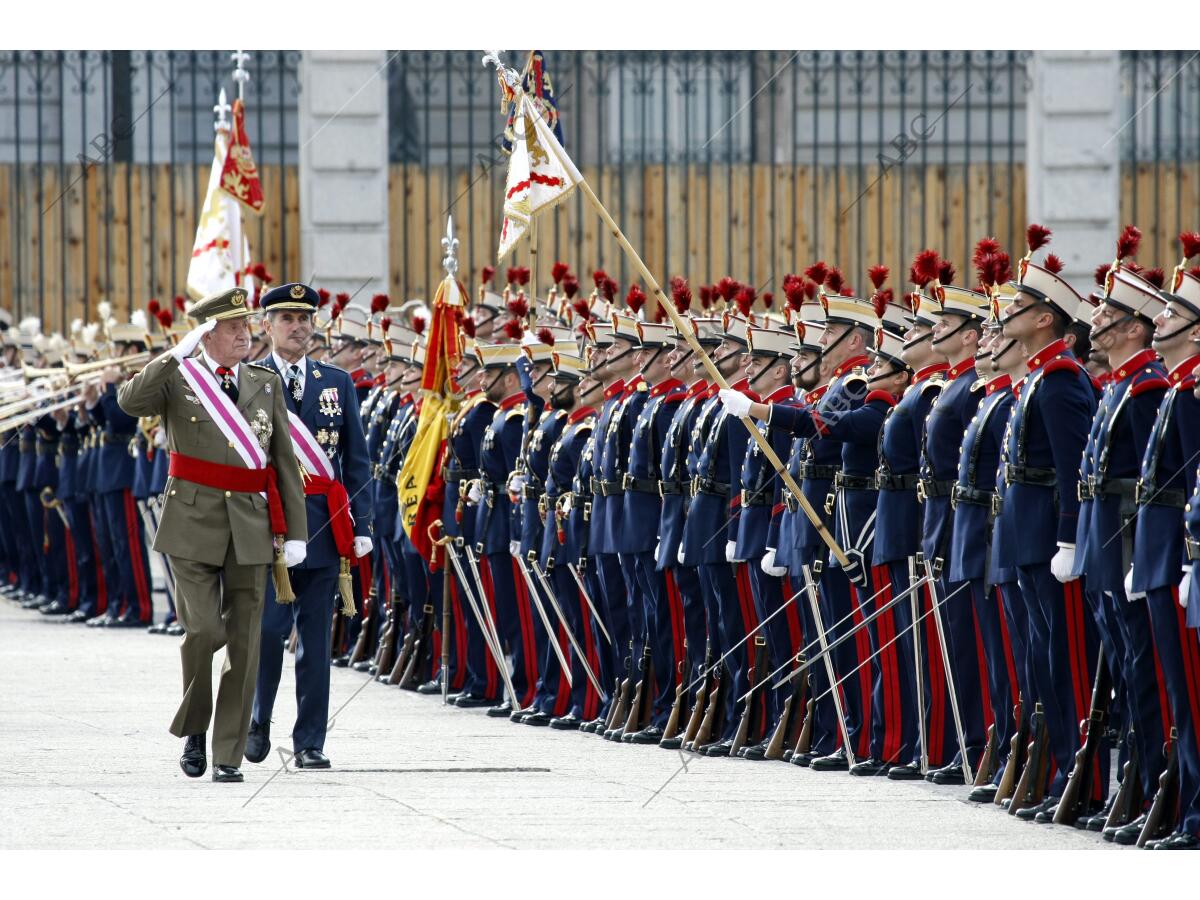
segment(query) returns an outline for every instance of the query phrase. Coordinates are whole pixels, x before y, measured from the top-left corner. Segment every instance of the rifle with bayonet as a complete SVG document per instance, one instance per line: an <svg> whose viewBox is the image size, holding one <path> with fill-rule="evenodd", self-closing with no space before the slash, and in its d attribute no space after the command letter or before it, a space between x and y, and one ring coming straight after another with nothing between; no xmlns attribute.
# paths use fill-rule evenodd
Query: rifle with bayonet
<svg viewBox="0 0 1200 900"><path fill-rule="evenodd" d="M1165 767L1159 778L1158 787L1142 830L1137 841L1137 846L1142 847L1149 841L1165 837L1172 832L1179 817L1179 763L1177 750L1178 732L1176 727L1172 725L1169 738L1164 748L1165 760Z"/></svg>
<svg viewBox="0 0 1200 900"><path fill-rule="evenodd" d="M397 646L397 636L402 626L399 599L393 592L388 605L388 615L385 629L380 639L370 673L384 681L394 665Z"/></svg>
<svg viewBox="0 0 1200 900"><path fill-rule="evenodd" d="M687 724L683 734L681 746L686 747L694 742L701 725L706 708L709 695L716 686L718 673L711 670L712 652L711 639L706 639L704 664L701 671L710 673L702 677L694 698Z"/></svg>
<svg viewBox="0 0 1200 900"><path fill-rule="evenodd" d="M685 718L684 707L686 702L687 666L687 643L685 637L684 644L684 659L676 663L678 678L674 699L663 734L662 740L670 740L675 738L678 733L681 721Z"/></svg>
<svg viewBox="0 0 1200 900"><path fill-rule="evenodd" d="M1098 775L1097 769L1099 750L1107 727L1109 699L1111 695L1112 683L1105 653L1101 649L1097 666L1088 718L1081 721L1080 730L1083 741L1075 756L1075 761L1054 816L1054 824L1073 824L1079 819L1097 812L1091 797L1091 788Z"/></svg>

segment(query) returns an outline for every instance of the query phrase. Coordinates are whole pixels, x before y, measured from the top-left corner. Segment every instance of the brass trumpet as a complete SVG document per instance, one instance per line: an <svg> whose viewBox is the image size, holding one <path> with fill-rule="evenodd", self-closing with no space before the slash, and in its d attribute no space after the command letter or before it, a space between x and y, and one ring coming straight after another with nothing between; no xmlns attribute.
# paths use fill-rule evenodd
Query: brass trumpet
<svg viewBox="0 0 1200 900"><path fill-rule="evenodd" d="M96 373L111 366L124 370L133 367L141 368L150 361L152 355L151 351L142 351L123 357L116 357L94 360L82 363L65 363L62 370L69 378L73 380L82 376Z"/></svg>

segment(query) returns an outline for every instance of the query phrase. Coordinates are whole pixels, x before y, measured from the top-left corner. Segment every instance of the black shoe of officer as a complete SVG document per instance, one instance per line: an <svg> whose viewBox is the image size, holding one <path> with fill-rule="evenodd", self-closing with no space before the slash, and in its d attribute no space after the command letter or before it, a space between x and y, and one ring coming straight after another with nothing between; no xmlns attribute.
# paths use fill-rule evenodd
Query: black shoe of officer
<svg viewBox="0 0 1200 900"><path fill-rule="evenodd" d="M994 784L985 784L973 788L967 798L970 802L983 803L993 803L998 790L998 786Z"/></svg>
<svg viewBox="0 0 1200 900"><path fill-rule="evenodd" d="M679 734L670 738L663 738L658 742L658 746L663 749L672 750L681 750L683 743L683 734Z"/></svg>
<svg viewBox="0 0 1200 900"><path fill-rule="evenodd" d="M1060 798L1048 796L1039 803L1032 806L1023 807L1016 812L1017 818L1026 821L1035 821L1038 814L1056 808Z"/></svg>
<svg viewBox="0 0 1200 900"><path fill-rule="evenodd" d="M219 764L214 766L212 778L213 782L232 783L240 783L244 781L244 777L239 768L230 766L220 765Z"/></svg>
<svg viewBox="0 0 1200 900"><path fill-rule="evenodd" d="M1134 820L1127 824L1104 829L1103 834L1104 839L1122 845L1131 845L1135 844L1143 829L1148 815L1144 813Z"/></svg>
<svg viewBox="0 0 1200 900"><path fill-rule="evenodd" d="M491 707L495 704L495 700L464 692L454 701L454 705L459 708L472 708Z"/></svg>
<svg viewBox="0 0 1200 900"><path fill-rule="evenodd" d="M178 620L170 622L164 633L170 636L182 636L185 632L184 628L180 622Z"/></svg>
<svg viewBox="0 0 1200 900"><path fill-rule="evenodd" d="M953 762L948 765L931 771L926 776L926 780L939 785L965 785L965 777L960 763Z"/></svg>
<svg viewBox="0 0 1200 900"><path fill-rule="evenodd" d="M811 767L812 762L816 759L820 758L820 754L813 751L806 751L808 752L794 753L789 761L791 764L803 767Z"/></svg>
<svg viewBox="0 0 1200 900"><path fill-rule="evenodd" d="M884 761L872 758L869 758L858 762L853 766L849 768L849 774L856 776L865 777L886 776L891 766Z"/></svg>
<svg viewBox="0 0 1200 900"><path fill-rule="evenodd" d="M889 780L903 781L922 780L923 776L920 770L920 765L915 762L910 762L905 764L895 765L889 768L887 775Z"/></svg>
<svg viewBox="0 0 1200 900"><path fill-rule="evenodd" d="M1181 832L1175 832L1167 837L1154 841L1150 841L1145 845L1146 849L1163 850L1200 850L1200 837L1189 833Z"/></svg>
<svg viewBox="0 0 1200 900"><path fill-rule="evenodd" d="M1059 805L1057 801L1054 804L1035 814L1034 821L1040 824L1054 824L1054 819Z"/></svg>
<svg viewBox="0 0 1200 900"><path fill-rule="evenodd" d="M1101 809L1093 814L1083 816L1075 822L1075 827L1084 830L1099 832L1103 831L1116 799L1116 793L1112 793Z"/></svg>
<svg viewBox="0 0 1200 900"><path fill-rule="evenodd" d="M513 713L513 707L510 701L506 700L498 704L492 706L486 710L486 716L495 718L508 717Z"/></svg>
<svg viewBox="0 0 1200 900"><path fill-rule="evenodd" d="M424 695L435 695L441 693L441 682L440 678L435 678L420 684L417 688L417 693Z"/></svg>
<svg viewBox="0 0 1200 900"><path fill-rule="evenodd" d="M703 755L713 757L729 757L732 746L732 739L727 739L722 741L712 743L701 747L700 751Z"/></svg>
<svg viewBox="0 0 1200 900"><path fill-rule="evenodd" d="M548 723L550 728L557 730L578 730L583 725L582 720L578 716L568 713L567 715L553 718Z"/></svg>
<svg viewBox="0 0 1200 900"><path fill-rule="evenodd" d="M371 672L374 666L372 660L368 659L362 659L350 666L356 671L361 672Z"/></svg>
<svg viewBox="0 0 1200 900"><path fill-rule="evenodd" d="M269 736L270 726L269 722L261 724L252 720L250 724L244 752L245 758L252 763L261 763L269 754L271 747Z"/></svg>
<svg viewBox="0 0 1200 900"><path fill-rule="evenodd" d="M522 724L538 727L543 727L549 725L552 717L548 714L540 710L536 710L523 716L520 720Z"/></svg>
<svg viewBox="0 0 1200 900"><path fill-rule="evenodd" d="M846 771L849 767L848 759L844 748L840 748L832 754L825 756L816 758L812 760L809 767L814 771Z"/></svg>
<svg viewBox="0 0 1200 900"><path fill-rule="evenodd" d="M296 768L321 769L327 769L331 768L331 763L329 759L321 750L314 748L307 748L301 750L295 754L293 762Z"/></svg>
<svg viewBox="0 0 1200 900"><path fill-rule="evenodd" d="M30 596L21 603L21 608L26 610L36 609L48 603L48 598L40 594L35 594Z"/></svg>
<svg viewBox="0 0 1200 900"><path fill-rule="evenodd" d="M165 621L153 624L147 627L147 633L152 634L166 634L169 623Z"/></svg>
<svg viewBox="0 0 1200 900"><path fill-rule="evenodd" d="M206 732L196 735L188 736L185 740L185 747L180 759L180 766L185 775L192 778L197 778L203 775L207 769L206 746Z"/></svg>
<svg viewBox="0 0 1200 900"><path fill-rule="evenodd" d="M342 668L348 667L350 658L349 654L342 654L332 659L332 666Z"/></svg>
<svg viewBox="0 0 1200 900"><path fill-rule="evenodd" d="M629 735L629 742L634 744L649 745L656 745L661 742L663 734L663 729L654 725L650 725L645 728Z"/></svg>
<svg viewBox="0 0 1200 900"><path fill-rule="evenodd" d="M533 705L521 709L511 710L508 715L510 720L515 723L520 723L525 716L537 712L538 708ZM492 713L489 710L489 715Z"/></svg>
<svg viewBox="0 0 1200 900"><path fill-rule="evenodd" d="M59 599L39 608L39 613L48 616L59 616L68 614L70 611L68 603L65 600Z"/></svg>
<svg viewBox="0 0 1200 900"><path fill-rule="evenodd" d="M751 761L760 761L766 759L765 755L769 745L769 740L765 740L759 743L745 747L739 754L740 757Z"/></svg>

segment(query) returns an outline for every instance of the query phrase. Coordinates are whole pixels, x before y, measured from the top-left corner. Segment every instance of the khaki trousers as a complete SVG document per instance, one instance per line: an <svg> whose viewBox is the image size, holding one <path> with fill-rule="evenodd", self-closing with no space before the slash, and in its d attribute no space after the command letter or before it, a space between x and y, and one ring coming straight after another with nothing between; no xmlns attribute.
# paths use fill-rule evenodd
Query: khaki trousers
<svg viewBox="0 0 1200 900"><path fill-rule="evenodd" d="M183 698L169 731L178 737L205 733L212 719L212 764L239 767L242 762L254 695L260 648L261 623L268 565L241 565L236 562L234 543L230 542L223 565L214 566L174 556L169 557L175 575L177 614L185 632L181 647ZM221 671L214 719L212 692L212 662L214 654L224 646L227 654Z"/></svg>

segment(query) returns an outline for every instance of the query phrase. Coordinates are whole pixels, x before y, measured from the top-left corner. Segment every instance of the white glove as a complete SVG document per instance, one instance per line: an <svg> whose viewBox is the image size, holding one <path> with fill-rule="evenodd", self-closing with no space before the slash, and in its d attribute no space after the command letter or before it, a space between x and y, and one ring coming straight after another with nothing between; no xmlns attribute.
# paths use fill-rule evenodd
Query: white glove
<svg viewBox="0 0 1200 900"><path fill-rule="evenodd" d="M681 541L676 555L677 557L677 563L680 565L684 565L685 556L684 549L682 541Z"/></svg>
<svg viewBox="0 0 1200 900"><path fill-rule="evenodd" d="M507 489L510 494L520 494L522 489L526 483L526 479L524 475L514 472L509 477L507 485Z"/></svg>
<svg viewBox="0 0 1200 900"><path fill-rule="evenodd" d="M766 574L775 577L782 577L786 575L787 571L786 567L777 566L775 561L776 559L776 548L768 547L765 554L760 562L760 568Z"/></svg>
<svg viewBox="0 0 1200 900"><path fill-rule="evenodd" d="M1186 609L1188 605L1192 566L1188 565L1183 568L1184 574L1183 578L1179 585L1178 598L1179 603L1182 608Z"/></svg>
<svg viewBox="0 0 1200 900"><path fill-rule="evenodd" d="M214 318L188 332L170 352L172 356L181 361L190 356L199 344L203 335L213 330L216 326L218 320Z"/></svg>
<svg viewBox="0 0 1200 900"><path fill-rule="evenodd" d="M472 504L478 504L482 497L482 492L478 480L472 481L467 496L467 501Z"/></svg>
<svg viewBox="0 0 1200 900"><path fill-rule="evenodd" d="M520 555L520 541L509 541L509 551L511 556L515 558Z"/></svg>
<svg viewBox="0 0 1200 900"><path fill-rule="evenodd" d="M563 498L561 507L563 512L569 514L573 508L573 494L566 494Z"/></svg>
<svg viewBox="0 0 1200 900"><path fill-rule="evenodd" d="M165 448L168 444L166 429L161 427L156 429L153 436L153 445L157 448Z"/></svg>
<svg viewBox="0 0 1200 900"><path fill-rule="evenodd" d="M659 561L659 557L661 548L661 541L656 543L654 551L654 559L657 565Z"/></svg>
<svg viewBox="0 0 1200 900"><path fill-rule="evenodd" d="M1051 560L1051 572L1060 583L1067 583L1073 580L1072 572L1074 568L1075 558L1075 545L1058 543L1059 549Z"/></svg>
<svg viewBox="0 0 1200 900"><path fill-rule="evenodd" d="M283 548L285 563L288 568L294 567L304 561L307 553L305 541L293 540L289 540L284 542Z"/></svg>
<svg viewBox="0 0 1200 900"><path fill-rule="evenodd" d="M725 547L725 555L726 561L732 563L737 561L736 554L736 541L727 541Z"/></svg>
<svg viewBox="0 0 1200 900"><path fill-rule="evenodd" d="M730 415L740 418L748 415L753 401L743 393L730 389L723 389L719 391L719 399Z"/></svg>
<svg viewBox="0 0 1200 900"><path fill-rule="evenodd" d="M366 536L360 536L353 539L353 549L356 558L360 558L365 556L371 552L373 548L373 542L371 538Z"/></svg>
<svg viewBox="0 0 1200 900"><path fill-rule="evenodd" d="M1131 565L1130 569L1127 573L1124 580L1124 587L1127 599L1131 601L1145 599L1147 595L1144 591L1135 593L1133 589L1133 566Z"/></svg>

